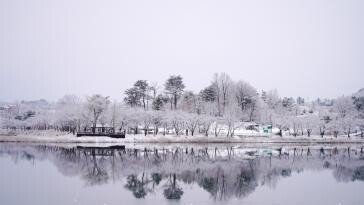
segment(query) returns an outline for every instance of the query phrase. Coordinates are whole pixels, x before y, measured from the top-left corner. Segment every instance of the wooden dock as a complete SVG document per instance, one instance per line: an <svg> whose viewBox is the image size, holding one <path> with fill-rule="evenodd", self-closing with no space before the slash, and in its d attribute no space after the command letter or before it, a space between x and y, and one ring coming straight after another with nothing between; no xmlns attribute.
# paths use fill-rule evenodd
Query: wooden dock
<svg viewBox="0 0 364 205"><path fill-rule="evenodd" d="M110 127L94 127L90 128L85 128L84 130L80 131L77 132L76 136L78 137L85 136L100 137L105 136L113 138L125 138L125 132L115 132L114 128Z"/></svg>

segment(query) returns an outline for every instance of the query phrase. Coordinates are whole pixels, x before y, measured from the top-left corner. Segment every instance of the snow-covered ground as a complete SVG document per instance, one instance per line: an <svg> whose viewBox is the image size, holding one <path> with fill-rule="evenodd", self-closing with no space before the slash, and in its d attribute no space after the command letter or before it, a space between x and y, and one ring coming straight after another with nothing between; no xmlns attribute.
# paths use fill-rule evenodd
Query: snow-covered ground
<svg viewBox="0 0 364 205"><path fill-rule="evenodd" d="M309 143L307 144L316 143L364 143L364 138L360 138L359 136L352 136L351 138L347 138L347 136L340 136L337 138L330 136L324 136L324 139L320 136L313 136L309 137L305 136L286 136L282 137L274 135L269 136L265 135L259 136L235 136L231 137L221 136L216 137L211 135L207 137L202 135L189 136L179 135L181 136L169 135L164 136L162 135L150 135L144 136L144 134L132 135L126 135L126 139L118 139L106 137L76 137L76 135L53 131L40 132L29 131L31 132L5 133L0 131L0 142L27 142L50 143L110 143L114 144L133 143Z"/></svg>

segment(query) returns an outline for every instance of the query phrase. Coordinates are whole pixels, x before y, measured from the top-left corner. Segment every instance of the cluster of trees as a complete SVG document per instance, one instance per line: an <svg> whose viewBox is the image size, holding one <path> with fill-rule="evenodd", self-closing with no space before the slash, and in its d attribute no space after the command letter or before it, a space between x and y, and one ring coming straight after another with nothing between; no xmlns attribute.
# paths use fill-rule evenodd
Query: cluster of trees
<svg viewBox="0 0 364 205"><path fill-rule="evenodd" d="M214 74L211 84L197 93L186 90L182 77L177 75L168 77L163 87L159 87L157 83L151 83L146 80L137 80L131 88L125 90L122 102L111 102L109 98L98 94L83 98L72 95L66 95L55 103L48 103L44 100L29 102L23 101L1 109L0 114L2 128L23 129L57 129L67 131L74 131L84 129L85 127L110 126L118 130L125 130L131 133L157 134L161 132L166 133L193 135L197 132L206 135L220 135L233 136L235 131L243 126L244 121L263 125L270 125L274 127L278 135L305 135L310 136L314 134L339 136L346 134L349 138L353 132L363 136L364 126L364 89L351 96L342 96L335 99L319 99L310 102L301 97L294 99L290 97L280 97L275 90L258 92L256 88L244 81L233 81L226 73Z"/></svg>

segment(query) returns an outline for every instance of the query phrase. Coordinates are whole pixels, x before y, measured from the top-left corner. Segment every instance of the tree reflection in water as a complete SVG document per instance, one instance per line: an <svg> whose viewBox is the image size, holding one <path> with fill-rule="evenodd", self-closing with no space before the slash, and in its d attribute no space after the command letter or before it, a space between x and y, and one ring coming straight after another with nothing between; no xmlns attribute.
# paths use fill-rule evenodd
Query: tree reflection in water
<svg viewBox="0 0 364 205"><path fill-rule="evenodd" d="M360 166L362 167L357 167L354 171L353 177L352 179L353 181L357 180L364 181L364 166Z"/></svg>
<svg viewBox="0 0 364 205"><path fill-rule="evenodd" d="M144 172L143 175L142 180L138 180L137 176L135 175L129 175L127 178L127 183L125 186L128 190L132 191L133 195L137 198L144 198L146 195L147 194L145 189L144 186L146 184L144 181Z"/></svg>
<svg viewBox="0 0 364 205"><path fill-rule="evenodd" d="M167 187L168 188L164 189L164 192L163 192L166 199L180 199L184 192L182 190L177 184L176 181L176 174L174 173L172 174L170 174Z"/></svg>
<svg viewBox="0 0 364 205"><path fill-rule="evenodd" d="M102 157L99 159L96 158L96 155L95 150L91 150L91 164L88 166L85 167L88 169L83 176L89 184L90 185L97 185L107 183L109 178L108 174L106 170L106 166L104 166L105 162L105 158L103 157Z"/></svg>
<svg viewBox="0 0 364 205"><path fill-rule="evenodd" d="M14 161L23 160L33 161L46 160L53 162L60 172L66 176L81 176L87 186L97 186L115 181L123 181L124 187L132 193L135 198L144 198L157 190L161 191L164 197L169 200L177 200L183 197L187 184L195 184L207 192L216 200L227 200L233 197L241 198L249 195L259 186L275 187L282 177L289 177L294 173L299 173L305 170L332 170L333 175L338 182L364 181L364 159L362 147L314 147L294 146L286 147L282 146L269 148L238 147L220 145L215 147L200 147L196 146L188 147L159 147L147 146L141 149L120 147L94 148L90 147L67 147L21 144L4 144L0 144L0 157L11 156Z"/></svg>

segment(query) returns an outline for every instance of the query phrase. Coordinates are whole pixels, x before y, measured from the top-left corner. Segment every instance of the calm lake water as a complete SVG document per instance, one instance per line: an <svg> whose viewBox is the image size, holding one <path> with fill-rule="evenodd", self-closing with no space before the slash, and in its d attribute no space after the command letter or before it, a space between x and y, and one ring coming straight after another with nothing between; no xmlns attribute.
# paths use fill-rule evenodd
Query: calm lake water
<svg viewBox="0 0 364 205"><path fill-rule="evenodd" d="M100 148L70 145L47 145L0 143L0 204L13 205L86 204L90 205L143 204L227 204L274 205L285 204L353 205L364 204L364 155L361 145L317 145L313 146L275 145L256 146L223 144L199 145L132 145Z"/></svg>

